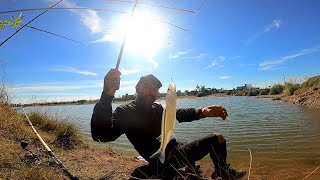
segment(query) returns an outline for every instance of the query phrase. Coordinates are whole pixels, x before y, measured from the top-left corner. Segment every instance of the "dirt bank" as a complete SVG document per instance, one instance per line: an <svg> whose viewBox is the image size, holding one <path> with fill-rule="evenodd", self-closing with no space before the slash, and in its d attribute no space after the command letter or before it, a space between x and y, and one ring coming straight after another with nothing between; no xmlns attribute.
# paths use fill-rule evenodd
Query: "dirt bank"
<svg viewBox="0 0 320 180"><path fill-rule="evenodd" d="M274 100L281 100L289 103L301 105L311 107L320 108L320 76L316 76L309 79L301 85L301 86L293 95L289 96L283 95L284 94L278 95L268 95L258 96L256 97L263 98L271 98Z"/></svg>
<svg viewBox="0 0 320 180"><path fill-rule="evenodd" d="M320 76L317 76L310 78L308 81L304 82L298 90L291 96L283 97L282 100L288 102L295 104L304 105L304 106L320 108Z"/></svg>

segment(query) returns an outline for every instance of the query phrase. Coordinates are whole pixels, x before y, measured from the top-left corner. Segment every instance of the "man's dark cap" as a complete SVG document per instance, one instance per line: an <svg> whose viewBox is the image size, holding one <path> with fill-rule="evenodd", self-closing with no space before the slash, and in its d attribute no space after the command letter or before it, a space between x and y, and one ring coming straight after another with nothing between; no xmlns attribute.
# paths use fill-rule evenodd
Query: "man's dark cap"
<svg viewBox="0 0 320 180"><path fill-rule="evenodd" d="M151 82L156 84L159 88L162 87L162 84L159 79L154 76L155 75L149 74L148 75L142 76L138 82L137 85L143 84L143 83L147 82Z"/></svg>

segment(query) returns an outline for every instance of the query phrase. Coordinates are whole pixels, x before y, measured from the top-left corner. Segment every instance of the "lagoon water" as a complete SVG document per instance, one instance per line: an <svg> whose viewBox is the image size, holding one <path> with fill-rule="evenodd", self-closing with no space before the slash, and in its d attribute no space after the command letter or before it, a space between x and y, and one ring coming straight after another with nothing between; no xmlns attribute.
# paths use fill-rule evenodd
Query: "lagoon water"
<svg viewBox="0 0 320 180"><path fill-rule="evenodd" d="M285 103L280 101L273 101L268 99L249 97L210 97L206 98L180 99L177 103L177 108L192 107L197 107L213 105L222 105L227 109L229 116L225 121L219 118L208 118L188 123L176 123L175 136L180 141L191 141L202 137L214 132L218 132L224 135L227 141L228 153L228 161L232 164L239 167L249 167L250 156L248 148L250 148L252 155L252 166L256 173L260 169L267 171L273 168L278 169L288 169L292 168L298 171L303 170L307 174L320 165L320 109L304 107ZM53 106L29 107L27 111L34 110L38 110L61 118L65 118L78 126L90 142L90 120L94 105L90 105L75 105ZM133 147L124 135L111 143L104 143L104 145L131 155L137 155ZM207 164L211 164L210 160L207 156L201 163ZM288 176L295 173L295 170L285 171ZM114 103L113 108L117 107L120 104ZM312 176L318 176L320 174L316 174Z"/></svg>

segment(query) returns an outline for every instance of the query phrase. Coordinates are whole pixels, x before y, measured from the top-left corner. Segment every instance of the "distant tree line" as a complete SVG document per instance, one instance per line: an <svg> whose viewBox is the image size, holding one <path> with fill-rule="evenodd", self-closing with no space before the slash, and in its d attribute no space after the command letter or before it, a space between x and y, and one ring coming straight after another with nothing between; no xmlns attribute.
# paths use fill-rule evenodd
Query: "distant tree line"
<svg viewBox="0 0 320 180"><path fill-rule="evenodd" d="M227 95L244 96L249 96L268 95L275 95L282 94L287 95L289 96L294 94L294 92L298 90L301 86L301 84L295 83L287 82L283 85L284 84L276 84L268 88L260 89L261 88L256 88L241 90L235 90L235 89L227 91Z"/></svg>
<svg viewBox="0 0 320 180"><path fill-rule="evenodd" d="M187 90L183 92L180 90L177 91L177 95L180 96L195 96L199 97L220 93L225 93L226 95L243 96L250 96L269 95L273 95L284 94L289 96L294 94L301 86L301 84L297 83L285 82L285 84L274 84L273 86L266 88L262 89L258 88L254 88L238 90L237 89L227 90L214 88L206 88L205 85L196 85L195 90L189 91ZM100 100L99 99L93 100L86 100L82 99L84 100L71 101L67 102L54 102L36 103L28 104L29 106L38 105L44 105L48 106L49 105L61 105L74 104L78 105L85 104L92 104L96 103ZM135 99L135 95L130 95L126 93L127 94L120 96L122 97L116 97L115 96L114 101L124 101L133 100ZM162 98L166 96L166 93L159 93L159 97ZM19 105L15 104L13 105L17 106Z"/></svg>

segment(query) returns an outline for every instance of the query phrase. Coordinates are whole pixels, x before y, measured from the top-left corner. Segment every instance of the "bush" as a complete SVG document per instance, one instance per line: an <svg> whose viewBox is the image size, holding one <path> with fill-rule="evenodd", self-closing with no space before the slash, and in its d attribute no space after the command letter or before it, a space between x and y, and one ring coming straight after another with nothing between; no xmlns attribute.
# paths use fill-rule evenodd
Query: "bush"
<svg viewBox="0 0 320 180"><path fill-rule="evenodd" d="M262 89L259 91L259 95L267 95L269 93L270 89Z"/></svg>
<svg viewBox="0 0 320 180"><path fill-rule="evenodd" d="M205 93L203 92L198 92L196 96L199 97L205 96Z"/></svg>
<svg viewBox="0 0 320 180"><path fill-rule="evenodd" d="M266 89L264 89L266 95L268 95L270 93L270 89L268 88Z"/></svg>
<svg viewBox="0 0 320 180"><path fill-rule="evenodd" d="M260 90L258 95L260 96L261 95L266 95L264 90Z"/></svg>
<svg viewBox="0 0 320 180"><path fill-rule="evenodd" d="M243 95L243 91L237 91L233 94L236 96L242 96Z"/></svg>
<svg viewBox="0 0 320 180"><path fill-rule="evenodd" d="M226 95L230 95L234 93L232 92L234 91L230 90L228 91L227 91Z"/></svg>
<svg viewBox="0 0 320 180"><path fill-rule="evenodd" d="M283 85L279 84L275 84L277 85L272 86L269 93L270 95L274 95L281 94L282 93L284 88Z"/></svg>
<svg viewBox="0 0 320 180"><path fill-rule="evenodd" d="M286 83L285 85L284 94L289 95L287 96L293 95L295 91L299 89L301 85L299 84Z"/></svg>
<svg viewBox="0 0 320 180"><path fill-rule="evenodd" d="M245 96L249 93L246 91L244 91L242 95L243 96Z"/></svg>
<svg viewBox="0 0 320 180"><path fill-rule="evenodd" d="M256 96L258 93L258 91L254 90L255 91L250 90L247 92L247 96Z"/></svg>

